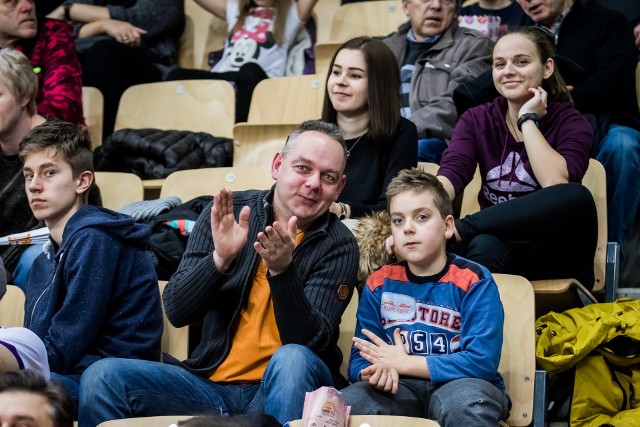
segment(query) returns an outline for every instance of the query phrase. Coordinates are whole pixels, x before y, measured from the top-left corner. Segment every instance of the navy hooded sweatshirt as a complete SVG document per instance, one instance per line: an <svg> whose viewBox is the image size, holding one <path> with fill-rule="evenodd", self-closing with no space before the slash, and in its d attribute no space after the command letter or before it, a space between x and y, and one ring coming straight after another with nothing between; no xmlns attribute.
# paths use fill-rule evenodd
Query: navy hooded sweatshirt
<svg viewBox="0 0 640 427"><path fill-rule="evenodd" d="M136 223L130 216L86 204L69 219L63 231L62 243L59 248L52 239L43 248L43 252L32 264L26 288L25 325L43 340L48 354L51 371L63 375L81 374L89 365L103 358L112 357L153 360L159 361L163 322L161 302L156 274L145 248L150 232L149 226Z"/></svg>

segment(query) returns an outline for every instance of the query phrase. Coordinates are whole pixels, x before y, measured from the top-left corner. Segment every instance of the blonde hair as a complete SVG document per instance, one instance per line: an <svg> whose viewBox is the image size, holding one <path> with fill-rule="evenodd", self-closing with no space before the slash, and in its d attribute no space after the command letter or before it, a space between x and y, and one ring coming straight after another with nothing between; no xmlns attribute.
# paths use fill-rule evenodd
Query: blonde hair
<svg viewBox="0 0 640 427"><path fill-rule="evenodd" d="M12 48L2 48L0 51L0 78L3 79L15 98L20 102L28 98L26 109L30 116L36 115L36 106L35 99L37 94L38 84L38 79L28 58L22 53Z"/></svg>
<svg viewBox="0 0 640 427"><path fill-rule="evenodd" d="M275 17L274 22L273 34L275 41L278 45L282 45L284 41L286 19L290 8L293 5L291 0L274 0ZM253 0L239 0L239 16L232 30L232 34L241 29L244 24L246 18L252 8L257 7Z"/></svg>

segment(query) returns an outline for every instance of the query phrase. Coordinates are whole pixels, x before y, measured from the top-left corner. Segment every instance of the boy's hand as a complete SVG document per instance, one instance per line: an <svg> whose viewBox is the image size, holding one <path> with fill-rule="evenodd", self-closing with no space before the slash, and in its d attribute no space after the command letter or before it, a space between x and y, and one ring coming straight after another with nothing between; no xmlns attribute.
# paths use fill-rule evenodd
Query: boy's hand
<svg viewBox="0 0 640 427"><path fill-rule="evenodd" d="M375 363L363 369L360 374L361 380L366 381L368 380L370 384L378 389L392 394L396 394L398 390L399 380L399 375L397 370L383 363Z"/></svg>
<svg viewBox="0 0 640 427"><path fill-rule="evenodd" d="M363 340L354 336L353 340L355 347L360 351L360 355L366 360L372 364L382 363L387 365L395 370L400 370L409 356L404 347L401 336L400 329L396 328L394 331L394 345L390 345L373 333L366 329L362 329L362 333L371 341Z"/></svg>

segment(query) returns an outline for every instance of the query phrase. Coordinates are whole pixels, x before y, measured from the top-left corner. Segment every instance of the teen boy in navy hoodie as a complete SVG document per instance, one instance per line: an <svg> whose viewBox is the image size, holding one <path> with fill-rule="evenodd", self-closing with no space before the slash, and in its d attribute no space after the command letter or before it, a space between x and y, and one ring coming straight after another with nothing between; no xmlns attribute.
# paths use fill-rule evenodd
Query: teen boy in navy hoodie
<svg viewBox="0 0 640 427"><path fill-rule="evenodd" d="M150 234L148 226L135 223L131 217L86 204L87 192L94 179L89 137L85 128L53 119L33 129L21 141L19 154L24 164L25 188L33 215L50 229L50 241L43 246L43 252L34 262L27 281L24 324L42 339L47 350L52 378L61 381L77 400L80 376L87 367L100 359L110 357L159 360L163 323L159 290L155 271L145 251L145 244Z"/></svg>

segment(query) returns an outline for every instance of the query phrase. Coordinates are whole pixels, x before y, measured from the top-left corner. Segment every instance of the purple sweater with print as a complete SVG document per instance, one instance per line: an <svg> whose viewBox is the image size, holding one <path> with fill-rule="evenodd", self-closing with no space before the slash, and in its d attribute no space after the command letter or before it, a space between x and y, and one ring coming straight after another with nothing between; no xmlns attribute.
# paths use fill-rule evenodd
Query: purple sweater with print
<svg viewBox="0 0 640 427"><path fill-rule="evenodd" d="M541 187L533 172L526 150L523 142L516 142L507 127L505 120L507 102L504 97L498 97L493 101L468 110L460 118L454 130L452 138L441 160L438 175L447 177L453 185L456 195L461 193L473 177L477 164L481 170L482 186L478 198L481 209L537 190ZM539 122L539 128L552 148L566 159L570 182L580 182L587 169L593 143L592 128L584 116L569 103L550 100L548 104L547 113Z"/></svg>

